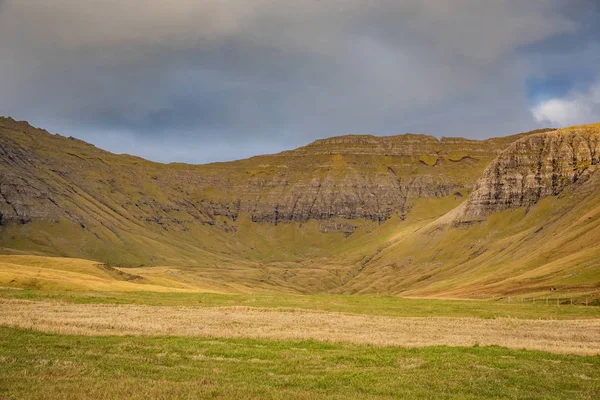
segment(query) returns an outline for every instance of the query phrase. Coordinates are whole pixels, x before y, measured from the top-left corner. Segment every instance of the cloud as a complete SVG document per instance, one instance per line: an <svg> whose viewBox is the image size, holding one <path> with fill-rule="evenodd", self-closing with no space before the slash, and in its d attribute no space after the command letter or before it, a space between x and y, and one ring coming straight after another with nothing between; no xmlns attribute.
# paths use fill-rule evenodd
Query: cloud
<svg viewBox="0 0 600 400"><path fill-rule="evenodd" d="M190 160L197 162L235 158L294 147L321 137L350 133L394 134L411 131L482 138L536 127L538 123L530 113L523 82L540 65L523 62L530 48L561 35L576 35L581 29L575 3L564 0L513 1L447 0L230 0L174 1L62 0L6 0L0 11L0 112L28 120L51 130L79 137L118 152L139 149L136 154L161 161Z"/></svg>
<svg viewBox="0 0 600 400"><path fill-rule="evenodd" d="M475 0L456 0L450 3L442 0L378 0L370 2L359 0L331 0L325 1L303 0L286 1L274 0L204 0L200 2L148 0L143 3L112 0L58 0L51 2L40 0L6 0L6 31L18 31L30 40L45 44L51 41L59 47L126 46L132 43L150 45L165 43L170 47L198 42L208 42L243 36L249 40L267 42L272 45L317 48L336 47L349 31L357 29L391 35L411 31L451 51L459 50L464 55L480 57L493 57L517 44L523 44L546 37L550 33L573 28L572 23L557 14L559 2L551 0L538 0L535 5L518 4L510 0L501 0L485 3ZM24 30L18 26L27 21L30 29ZM382 24L371 24L378 20Z"/></svg>
<svg viewBox="0 0 600 400"><path fill-rule="evenodd" d="M600 121L600 80L598 80L586 91L579 91L571 93L563 98L552 98L542 102L531 110L536 120L540 122L549 122L555 125L564 126L597 122Z"/></svg>

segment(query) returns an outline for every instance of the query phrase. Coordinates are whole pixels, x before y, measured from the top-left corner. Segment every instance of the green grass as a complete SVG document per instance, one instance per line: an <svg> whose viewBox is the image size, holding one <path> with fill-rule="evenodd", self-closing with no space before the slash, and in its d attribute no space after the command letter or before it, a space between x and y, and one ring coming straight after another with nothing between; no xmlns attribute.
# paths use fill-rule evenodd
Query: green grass
<svg viewBox="0 0 600 400"><path fill-rule="evenodd" d="M160 398L313 399L318 398L355 399L428 398L435 399L504 399L512 398L545 399L597 399L600 395L600 357L585 357L547 354L542 352L509 350L497 347L480 347L462 348L434 347L419 349L385 348L297 341L226 340L167 337L88 337L55 335L0 327L0 399L45 399Z"/></svg>
<svg viewBox="0 0 600 400"><path fill-rule="evenodd" d="M600 307L563 304L559 306L553 301L523 302L514 302L508 303L504 300L456 300L410 299L391 296L345 295L297 295L263 294L237 294L233 295L202 293L113 292L52 292L33 290L20 290L0 289L0 298L15 299L61 301L82 304L124 304L178 306L203 306L208 307L231 306L246 306L264 308L295 308L341 312L359 314L405 317L466 317L489 318L507 317L529 319L579 319L600 317Z"/></svg>

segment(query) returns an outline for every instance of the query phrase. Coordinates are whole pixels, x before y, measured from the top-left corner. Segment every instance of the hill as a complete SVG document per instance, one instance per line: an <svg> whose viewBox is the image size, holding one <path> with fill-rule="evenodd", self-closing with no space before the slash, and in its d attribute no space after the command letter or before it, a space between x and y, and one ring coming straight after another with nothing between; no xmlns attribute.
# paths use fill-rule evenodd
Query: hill
<svg viewBox="0 0 600 400"><path fill-rule="evenodd" d="M218 291L257 291L367 293L469 297L485 297L515 293L539 293L552 289L594 294L600 281L596 260L600 198L598 165L600 125L592 125L559 130L543 130L481 141L410 134L385 137L350 135L320 140L299 149L232 162L200 165L154 163L137 157L109 153L77 139L52 134L6 117L0 120L0 245L3 253L90 259L113 267L167 267L180 272L175 279L198 288L214 287Z"/></svg>

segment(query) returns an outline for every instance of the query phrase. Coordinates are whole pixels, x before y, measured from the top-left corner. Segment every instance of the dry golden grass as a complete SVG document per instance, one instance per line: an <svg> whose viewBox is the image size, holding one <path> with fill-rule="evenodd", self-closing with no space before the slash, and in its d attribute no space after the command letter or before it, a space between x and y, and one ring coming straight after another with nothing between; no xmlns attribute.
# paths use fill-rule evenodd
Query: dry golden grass
<svg viewBox="0 0 600 400"><path fill-rule="evenodd" d="M1 300L0 305L0 326L24 328L63 334L92 335L161 335L236 338L285 339L307 339L323 341L390 346L421 347L436 345L460 346L487 345L498 345L516 349L528 349L552 352L588 355L600 353L600 319L582 320L537 320L417 317L400 318L311 311L295 309L264 309L245 307L223 307L219 308L72 304L15 300Z"/></svg>
<svg viewBox="0 0 600 400"><path fill-rule="evenodd" d="M188 274L182 273L178 268L161 267L129 269L125 268L114 268L95 261L72 258L50 257L27 255L0 255L0 287L32 288L44 290L67 290L119 291L123 292L140 291L165 292L195 292L218 293L223 291L220 286L206 280L196 279Z"/></svg>

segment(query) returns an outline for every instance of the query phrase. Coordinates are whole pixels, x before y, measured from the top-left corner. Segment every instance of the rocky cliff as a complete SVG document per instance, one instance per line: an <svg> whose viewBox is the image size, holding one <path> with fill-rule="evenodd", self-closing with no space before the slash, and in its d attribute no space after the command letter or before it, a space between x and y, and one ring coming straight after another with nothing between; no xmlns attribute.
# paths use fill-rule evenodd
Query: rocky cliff
<svg viewBox="0 0 600 400"><path fill-rule="evenodd" d="M328 221L333 219L385 221L395 214L404 219L409 213L416 199L466 194L489 163L509 144L525 134L482 141L408 134L386 137L352 135L320 140L296 150L232 162L204 165L160 164L125 155L115 155L78 140L50 134L27 124L9 119L0 119L0 210L3 223L26 223L34 219L53 219L67 218L85 225L90 216L90 206L83 206L78 196L140 223L156 224L169 229L186 229L191 224L220 224L218 217L224 217L233 222L241 215L248 215L252 221L277 224L290 221L305 222L312 219ZM348 224L323 224L326 230L339 226L348 231Z"/></svg>
<svg viewBox="0 0 600 400"><path fill-rule="evenodd" d="M596 124L569 128L526 136L509 145L487 168L475 186L474 190L469 197L458 219L458 223L468 223L484 219L493 212L514 208L531 206L546 196L557 195L570 185L588 180L600 163L600 124Z"/></svg>

